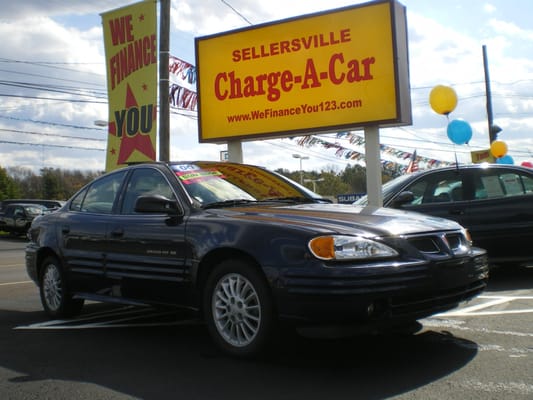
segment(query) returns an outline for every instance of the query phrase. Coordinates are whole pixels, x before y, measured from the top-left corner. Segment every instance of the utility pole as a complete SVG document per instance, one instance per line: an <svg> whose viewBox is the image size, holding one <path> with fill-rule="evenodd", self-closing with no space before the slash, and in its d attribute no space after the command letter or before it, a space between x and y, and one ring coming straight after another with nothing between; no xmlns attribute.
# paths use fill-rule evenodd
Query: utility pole
<svg viewBox="0 0 533 400"><path fill-rule="evenodd" d="M489 137L490 143L497 139L497 135L502 129L498 126L493 124L492 100L490 82L487 56L486 45L482 45L483 56L483 60L485 77L486 99L486 104L488 123L488 127Z"/></svg>
<svg viewBox="0 0 533 400"><path fill-rule="evenodd" d="M170 137L169 96L169 52L170 30L170 20L171 0L160 0L160 9L159 66L159 161L169 161L170 155Z"/></svg>

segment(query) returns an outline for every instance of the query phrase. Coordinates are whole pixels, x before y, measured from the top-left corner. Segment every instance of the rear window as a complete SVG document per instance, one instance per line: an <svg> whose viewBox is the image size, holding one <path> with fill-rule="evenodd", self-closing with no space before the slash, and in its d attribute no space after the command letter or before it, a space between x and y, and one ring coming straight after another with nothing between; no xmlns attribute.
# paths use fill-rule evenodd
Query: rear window
<svg viewBox="0 0 533 400"><path fill-rule="evenodd" d="M533 193L533 179L528 176L513 172L501 171L490 171L482 176L481 176L476 180L475 187L475 199L486 199L506 197L519 196L524 195L529 193Z"/></svg>

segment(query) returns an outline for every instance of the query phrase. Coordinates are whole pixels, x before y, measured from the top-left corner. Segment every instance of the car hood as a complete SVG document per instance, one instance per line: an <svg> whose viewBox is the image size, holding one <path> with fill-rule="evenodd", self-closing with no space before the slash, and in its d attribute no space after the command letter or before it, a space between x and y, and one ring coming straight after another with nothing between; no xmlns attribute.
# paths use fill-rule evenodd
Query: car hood
<svg viewBox="0 0 533 400"><path fill-rule="evenodd" d="M223 215L227 218L232 218L251 221L260 221L264 223L273 223L302 228L324 233L354 234L383 236L421 233L438 230L442 231L462 229L460 225L453 221L412 212L368 206L364 207L340 204L302 204L287 206L274 205L237 207L220 209L210 209L209 213Z"/></svg>

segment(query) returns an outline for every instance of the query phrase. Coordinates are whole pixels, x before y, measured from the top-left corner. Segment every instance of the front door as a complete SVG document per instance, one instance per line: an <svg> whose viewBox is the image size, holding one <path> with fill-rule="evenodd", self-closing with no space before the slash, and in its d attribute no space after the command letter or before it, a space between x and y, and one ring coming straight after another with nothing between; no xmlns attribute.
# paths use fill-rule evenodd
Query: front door
<svg viewBox="0 0 533 400"><path fill-rule="evenodd" d="M136 199L143 195L160 195L170 199L177 199L172 187L160 171L151 167L134 169L127 184L120 213L112 217L108 229L108 250L105 262L106 276L114 281L115 289L125 298L139 299L152 302L175 303L182 303L188 295L189 279L184 267L187 255L185 241L185 220L183 215L172 215L157 213L137 213L134 208Z"/></svg>

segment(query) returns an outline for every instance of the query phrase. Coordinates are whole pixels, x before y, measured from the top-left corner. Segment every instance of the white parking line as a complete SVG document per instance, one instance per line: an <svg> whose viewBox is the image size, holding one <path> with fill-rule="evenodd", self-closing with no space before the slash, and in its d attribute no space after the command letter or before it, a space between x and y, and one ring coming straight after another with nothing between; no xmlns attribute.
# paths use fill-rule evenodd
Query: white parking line
<svg viewBox="0 0 533 400"><path fill-rule="evenodd" d="M497 299L484 303L469 307L461 308L460 311L464 313L468 313L471 312L490 307L496 305L505 303L509 302L509 299L505 298L497 298Z"/></svg>
<svg viewBox="0 0 533 400"><path fill-rule="evenodd" d="M533 300L533 296L495 296L485 295L481 295L477 297L479 298L490 299L494 299L505 298L510 299L529 300Z"/></svg>
<svg viewBox="0 0 533 400"><path fill-rule="evenodd" d="M18 282L14 282L0 283L0 286L4 286L15 285L24 284L33 283L33 281L20 281Z"/></svg>
<svg viewBox="0 0 533 400"><path fill-rule="evenodd" d="M474 332L486 334L493 334L510 336L525 337L533 337L533 332L528 332L506 331L496 330L485 328L474 328L463 326L464 322L463 320L443 319L430 317L422 320L421 321L424 327L429 328L442 328L451 329L470 332Z"/></svg>
<svg viewBox="0 0 533 400"><path fill-rule="evenodd" d="M482 316L499 315L522 314L529 313L533 313L533 309L519 309L517 310L512 310L490 311L485 311L473 313L471 312L461 312L461 311L439 314L436 316L453 316L457 317L464 316Z"/></svg>
<svg viewBox="0 0 533 400"><path fill-rule="evenodd" d="M533 309L520 309L508 310L486 311L479 311L498 305L506 303L510 303L515 300L533 300L533 296L490 296L484 295L477 298L491 300L491 301L468 307L461 308L438 314L434 317L446 316L448 317L452 316L456 317L473 316L503 315L510 314L518 314L533 313Z"/></svg>

